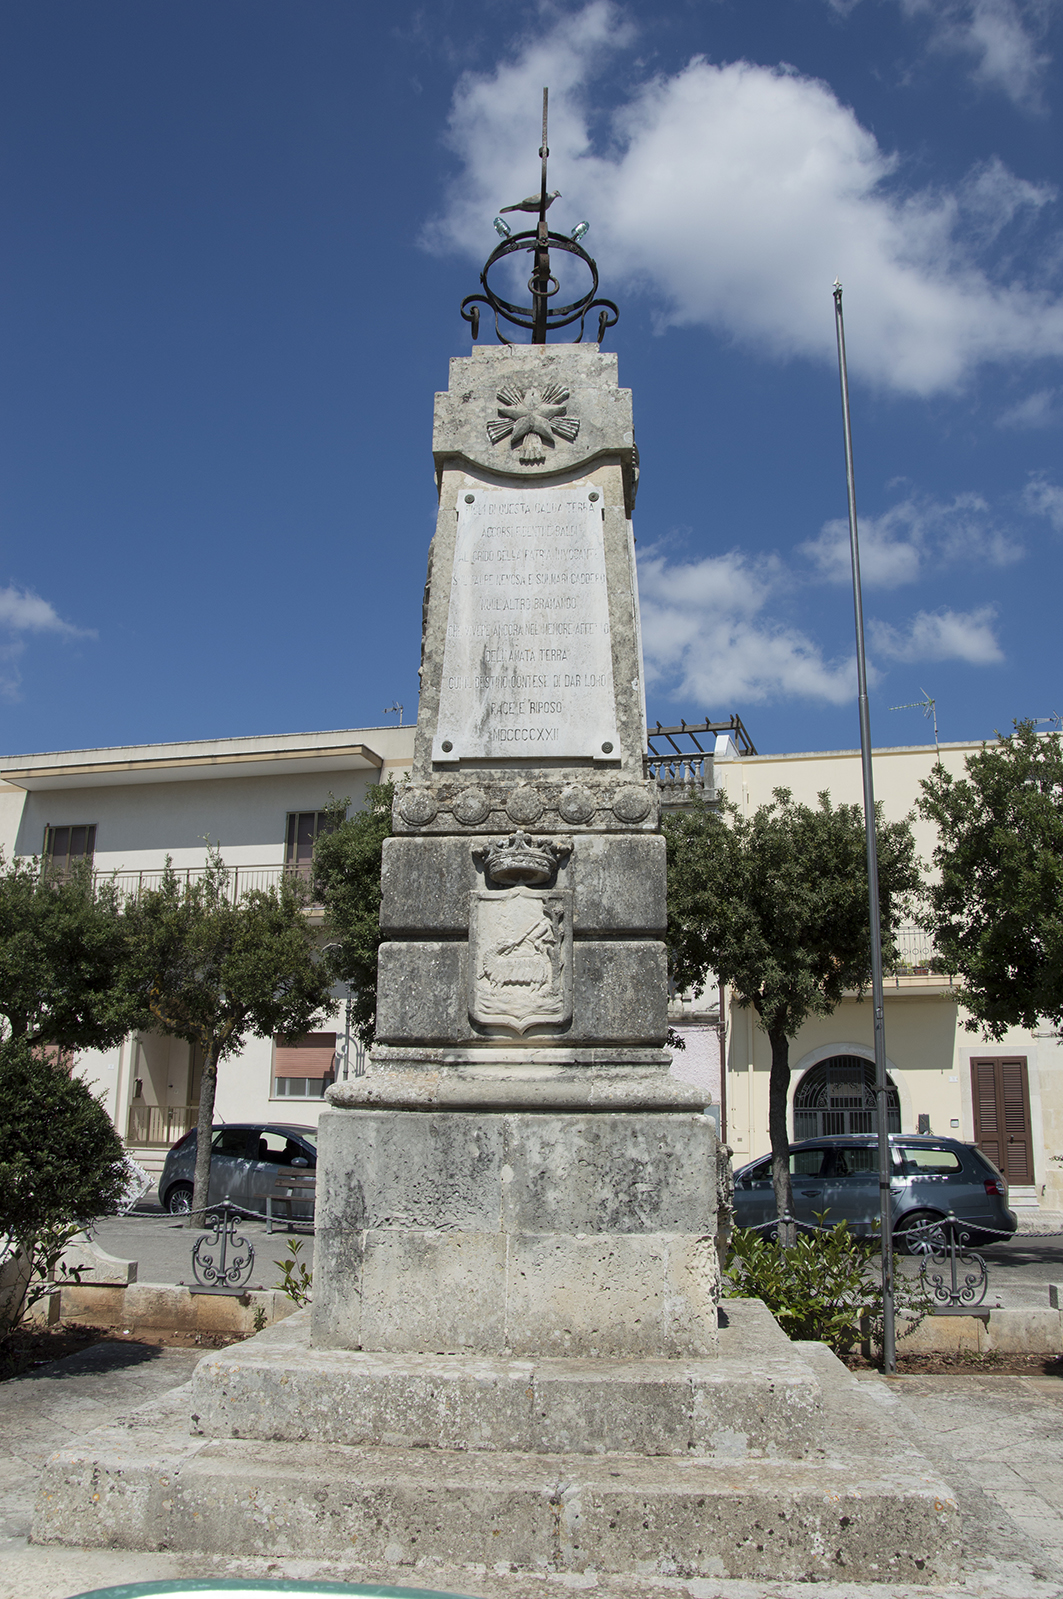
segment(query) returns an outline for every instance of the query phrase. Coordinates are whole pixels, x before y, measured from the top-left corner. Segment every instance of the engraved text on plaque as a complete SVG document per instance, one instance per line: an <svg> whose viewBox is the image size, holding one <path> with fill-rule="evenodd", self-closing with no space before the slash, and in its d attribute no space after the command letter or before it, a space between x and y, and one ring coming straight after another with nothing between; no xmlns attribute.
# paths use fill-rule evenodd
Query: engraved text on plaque
<svg viewBox="0 0 1063 1599"><path fill-rule="evenodd" d="M478 487L459 494L455 551L437 728L432 759L442 762L519 757L607 759L618 748L601 505L586 488L504 489Z"/></svg>

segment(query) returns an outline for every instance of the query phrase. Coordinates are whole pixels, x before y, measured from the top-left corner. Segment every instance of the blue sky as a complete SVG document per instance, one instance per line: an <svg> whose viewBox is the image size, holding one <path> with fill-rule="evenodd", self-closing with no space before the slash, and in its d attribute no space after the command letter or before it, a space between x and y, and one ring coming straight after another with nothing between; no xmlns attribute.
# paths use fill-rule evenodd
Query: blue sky
<svg viewBox="0 0 1063 1599"><path fill-rule="evenodd" d="M0 744L7 752L378 724L393 701L416 707L421 592L435 509L430 446L432 396L470 340L457 309L494 242L494 212L535 188L541 85L551 85L553 225L591 221L586 241L622 319L606 339L633 394L643 471L636 517L651 721L741 714L761 751L851 747L857 740L832 279L844 281L876 744L923 742L929 724L892 706L934 695L943 739L989 736L1014 718L1063 712L1057 616L1063 576L1063 142L1059 133L1062 0L669 0L510 7L495 0L378 5L342 0L10 0L0 5L0 404Z"/></svg>

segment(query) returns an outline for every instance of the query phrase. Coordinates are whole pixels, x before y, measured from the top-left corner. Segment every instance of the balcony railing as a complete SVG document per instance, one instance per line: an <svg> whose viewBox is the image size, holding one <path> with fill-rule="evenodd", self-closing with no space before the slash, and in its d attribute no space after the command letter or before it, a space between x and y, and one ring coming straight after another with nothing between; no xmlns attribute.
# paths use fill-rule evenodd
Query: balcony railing
<svg viewBox="0 0 1063 1599"><path fill-rule="evenodd" d="M265 889L279 883L285 875L309 876L308 867L279 864L228 867L228 894L233 903L252 889ZM136 900L142 891L160 888L164 875L163 867L111 873L100 870L94 874L98 882L114 881L121 897ZM207 868L200 866L173 868L179 884L193 883L202 877Z"/></svg>
<svg viewBox="0 0 1063 1599"><path fill-rule="evenodd" d="M898 959L884 975L894 978L913 976L948 976L936 951L931 934L927 929L913 924L900 926L897 932Z"/></svg>
<svg viewBox="0 0 1063 1599"><path fill-rule="evenodd" d="M690 801L694 796L707 801L714 797L713 761L711 754L695 754L667 755L658 757L650 756L648 764L650 776L656 779L662 791L661 797L664 804L679 804Z"/></svg>
<svg viewBox="0 0 1063 1599"><path fill-rule="evenodd" d="M144 1103L132 1103L129 1108L126 1144L136 1147L169 1147L194 1127L198 1116L198 1105L170 1106L151 1105Z"/></svg>

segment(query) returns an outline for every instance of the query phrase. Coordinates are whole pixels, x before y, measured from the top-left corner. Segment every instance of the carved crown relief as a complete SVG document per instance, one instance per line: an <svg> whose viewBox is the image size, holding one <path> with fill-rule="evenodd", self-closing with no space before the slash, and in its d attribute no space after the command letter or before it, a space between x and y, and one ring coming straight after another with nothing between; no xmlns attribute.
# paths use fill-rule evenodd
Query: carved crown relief
<svg viewBox="0 0 1063 1599"><path fill-rule="evenodd" d="M519 829L507 838L472 847L473 858L483 862L488 879L499 887L517 884L545 884L555 877L559 866L571 852L571 843L529 837L523 830Z"/></svg>
<svg viewBox="0 0 1063 1599"><path fill-rule="evenodd" d="M566 414L570 391L562 385L552 384L540 392L533 388L521 390L508 383L497 390L498 420L489 421L485 426L493 446L510 436L510 448L517 451L521 465L541 465L545 463L547 449L554 449L558 438L571 442L576 439L580 428L580 419Z"/></svg>

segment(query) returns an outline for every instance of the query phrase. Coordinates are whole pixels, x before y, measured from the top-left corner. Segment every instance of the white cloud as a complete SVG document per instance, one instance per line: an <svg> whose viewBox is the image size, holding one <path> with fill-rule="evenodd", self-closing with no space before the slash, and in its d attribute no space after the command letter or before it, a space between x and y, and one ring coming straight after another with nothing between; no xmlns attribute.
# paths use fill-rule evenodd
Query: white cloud
<svg viewBox="0 0 1063 1599"><path fill-rule="evenodd" d="M1057 403L1058 390L1046 388L1034 392L1002 413L997 420L997 426L1006 428L1029 429L1055 426L1063 417L1063 409Z"/></svg>
<svg viewBox="0 0 1063 1599"><path fill-rule="evenodd" d="M0 627L16 634L25 633L54 632L68 637L87 636L86 632L63 621L50 603L31 591L12 586L0 587Z"/></svg>
<svg viewBox="0 0 1063 1599"><path fill-rule="evenodd" d="M1038 474L1033 477L1024 490L1023 499L1027 510L1033 514L1046 517L1056 532L1063 532L1063 488L1047 481L1043 474Z"/></svg>
<svg viewBox="0 0 1063 1599"><path fill-rule="evenodd" d="M1000 663L1005 658L994 633L995 607L984 606L965 613L945 608L936 612L919 611L903 629L881 621L871 621L868 630L873 647L877 653L890 659L905 662L959 660L976 666Z"/></svg>
<svg viewBox="0 0 1063 1599"><path fill-rule="evenodd" d="M1015 104L1032 109L1039 108L1042 80L1052 58L1040 51L1052 0L901 0L902 10L908 17L927 16L932 22L931 47L963 55L970 59L974 81L1005 93Z"/></svg>
<svg viewBox="0 0 1063 1599"><path fill-rule="evenodd" d="M563 194L550 215L558 232L587 216L608 294L627 284L644 288L657 303L659 325L704 325L779 357L805 356L835 361L831 284L838 274L845 284L850 368L890 388L924 394L956 388L983 362L1033 359L1063 352L1063 302L1022 284L1015 270L998 282L979 264L978 251L1003 228L1047 205L1049 192L1019 179L999 162L986 163L954 189L900 192L900 165L826 85L787 69L693 59L682 71L637 82L595 146L584 102L591 81L633 32L611 0L593 0L485 75L466 74L455 92L448 137L463 166L442 213L425 232L430 247L460 249L478 262L491 242L490 217L535 186L541 85L551 84L551 175Z"/></svg>
<svg viewBox="0 0 1063 1599"><path fill-rule="evenodd" d="M764 614L766 606L778 590L789 585L784 567L772 557L754 561L736 552L692 562L670 564L664 556L649 552L639 558L638 573L644 650L648 680L712 708L783 698L799 698L839 705L855 697L855 670L851 660L827 662L809 636Z"/></svg>
<svg viewBox="0 0 1063 1599"><path fill-rule="evenodd" d="M18 698L21 682L21 675L16 664L25 651L27 635L49 634L68 639L96 637L94 631L77 628L63 620L50 603L31 591L12 586L0 586L0 698L10 701Z"/></svg>
<svg viewBox="0 0 1063 1599"><path fill-rule="evenodd" d="M947 503L912 495L877 517L864 515L859 522L861 576L864 588L892 588L916 581L928 571L959 562L977 562L999 567L1013 563L1024 555L1021 546L995 525L987 502L977 493L961 493ZM825 581L848 584L851 580L848 522L837 519L826 522L817 538L798 547Z"/></svg>

